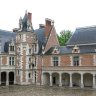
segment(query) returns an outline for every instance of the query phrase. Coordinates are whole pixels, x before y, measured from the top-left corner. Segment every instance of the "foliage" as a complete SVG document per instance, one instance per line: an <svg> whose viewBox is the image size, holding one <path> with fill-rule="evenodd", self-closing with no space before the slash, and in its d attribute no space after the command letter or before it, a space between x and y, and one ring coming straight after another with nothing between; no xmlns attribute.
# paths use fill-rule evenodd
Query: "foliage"
<svg viewBox="0 0 96 96"><path fill-rule="evenodd" d="M72 35L72 32L69 30L64 30L60 32L60 35L57 34L58 40L59 40L59 44L62 46L64 46L69 39Z"/></svg>

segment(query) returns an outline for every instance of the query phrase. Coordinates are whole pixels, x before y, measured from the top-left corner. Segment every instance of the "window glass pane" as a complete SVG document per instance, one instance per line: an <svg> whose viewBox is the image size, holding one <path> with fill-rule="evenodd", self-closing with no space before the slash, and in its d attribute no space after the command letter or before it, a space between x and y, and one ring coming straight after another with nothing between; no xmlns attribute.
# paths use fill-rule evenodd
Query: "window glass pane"
<svg viewBox="0 0 96 96"><path fill-rule="evenodd" d="M58 66L59 61L58 63L58 57L53 57L53 66Z"/></svg>
<svg viewBox="0 0 96 96"><path fill-rule="evenodd" d="M14 60L14 57L12 57L12 60Z"/></svg>
<svg viewBox="0 0 96 96"><path fill-rule="evenodd" d="M73 56L73 62L74 66L79 66L79 56L75 56L74 58Z"/></svg>
<svg viewBox="0 0 96 96"><path fill-rule="evenodd" d="M8 59L11 60L11 57Z"/></svg>
<svg viewBox="0 0 96 96"><path fill-rule="evenodd" d="M9 65L11 65L11 61L9 61Z"/></svg>

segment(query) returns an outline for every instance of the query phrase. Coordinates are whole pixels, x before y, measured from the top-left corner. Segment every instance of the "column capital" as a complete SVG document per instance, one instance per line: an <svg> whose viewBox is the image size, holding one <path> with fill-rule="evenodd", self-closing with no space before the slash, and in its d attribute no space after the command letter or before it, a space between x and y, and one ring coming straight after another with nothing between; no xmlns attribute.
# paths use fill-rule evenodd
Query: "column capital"
<svg viewBox="0 0 96 96"><path fill-rule="evenodd" d="M60 77L62 74L62 72L59 72Z"/></svg>
<svg viewBox="0 0 96 96"><path fill-rule="evenodd" d="M81 75L82 77L84 73L81 73Z"/></svg>
<svg viewBox="0 0 96 96"><path fill-rule="evenodd" d="M96 74L93 74L93 78L94 76L95 78Z"/></svg>
<svg viewBox="0 0 96 96"><path fill-rule="evenodd" d="M52 76L52 72L48 73Z"/></svg>
<svg viewBox="0 0 96 96"><path fill-rule="evenodd" d="M72 77L72 73L70 73L70 77Z"/></svg>

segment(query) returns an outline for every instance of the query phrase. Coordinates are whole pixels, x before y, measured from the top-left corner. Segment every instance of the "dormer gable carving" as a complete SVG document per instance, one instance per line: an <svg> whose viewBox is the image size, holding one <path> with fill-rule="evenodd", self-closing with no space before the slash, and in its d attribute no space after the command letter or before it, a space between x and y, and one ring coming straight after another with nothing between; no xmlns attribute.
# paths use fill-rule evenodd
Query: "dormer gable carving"
<svg viewBox="0 0 96 96"><path fill-rule="evenodd" d="M80 53L80 50L78 46L76 45L75 44L72 50L72 53Z"/></svg>
<svg viewBox="0 0 96 96"><path fill-rule="evenodd" d="M60 52L59 48L57 47L59 46L55 46L53 49L52 54L59 54Z"/></svg>

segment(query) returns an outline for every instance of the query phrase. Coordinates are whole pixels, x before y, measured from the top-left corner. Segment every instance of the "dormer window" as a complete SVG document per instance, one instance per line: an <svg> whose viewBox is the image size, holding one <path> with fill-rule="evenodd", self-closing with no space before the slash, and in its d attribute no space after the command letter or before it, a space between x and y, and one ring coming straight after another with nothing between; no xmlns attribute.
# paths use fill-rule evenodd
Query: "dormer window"
<svg viewBox="0 0 96 96"><path fill-rule="evenodd" d="M80 53L79 47L76 45L75 45L72 50L72 53Z"/></svg>
<svg viewBox="0 0 96 96"><path fill-rule="evenodd" d="M10 51L14 51L14 46L10 46Z"/></svg>

